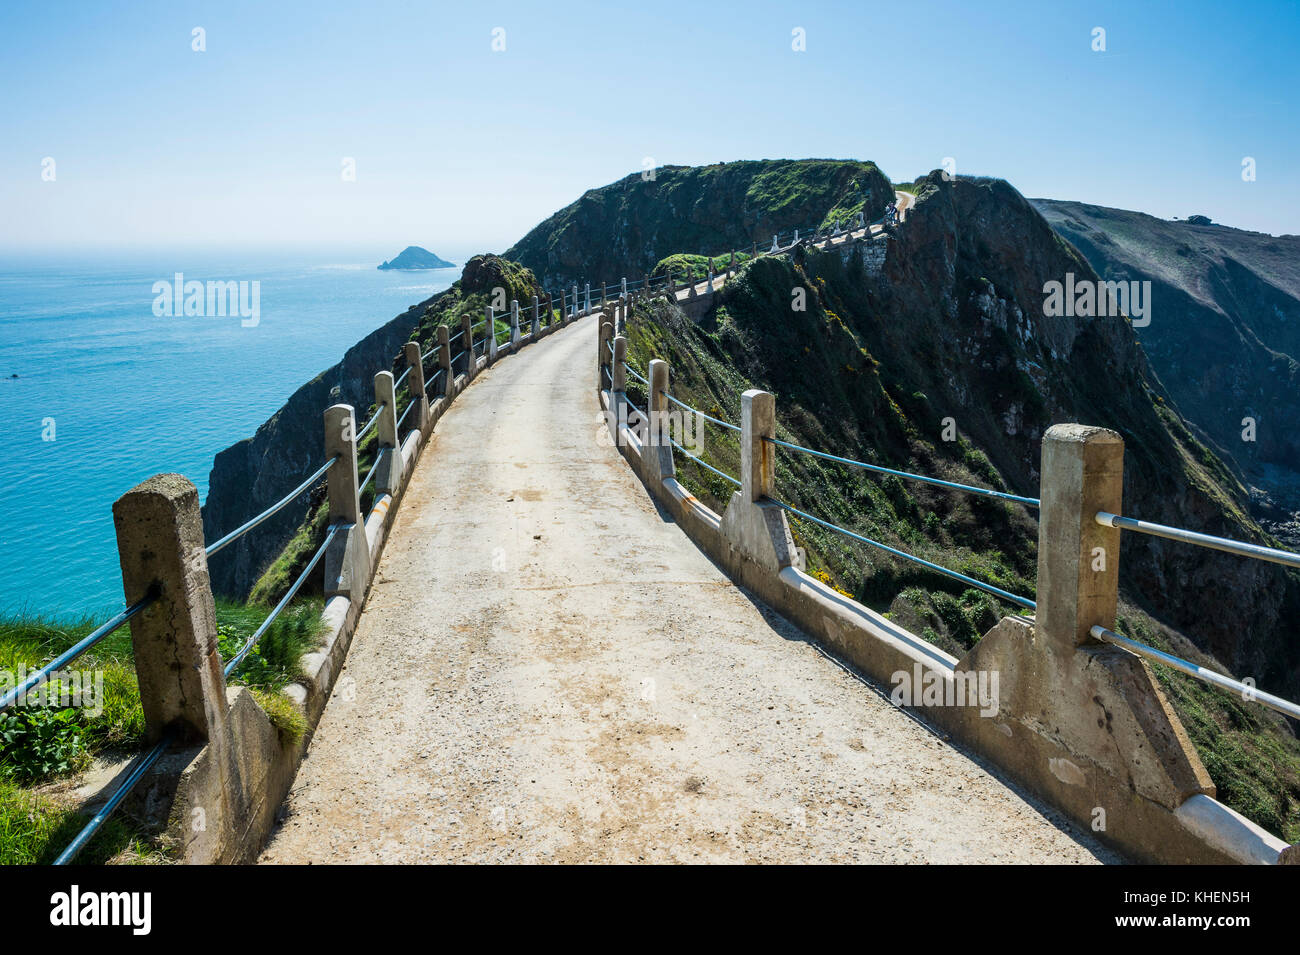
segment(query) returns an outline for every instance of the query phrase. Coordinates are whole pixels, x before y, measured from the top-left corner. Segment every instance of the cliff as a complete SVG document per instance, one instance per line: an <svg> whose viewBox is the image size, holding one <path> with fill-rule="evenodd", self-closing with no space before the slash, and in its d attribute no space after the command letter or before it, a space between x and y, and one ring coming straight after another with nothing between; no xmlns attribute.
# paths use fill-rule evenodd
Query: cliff
<svg viewBox="0 0 1300 955"><path fill-rule="evenodd" d="M1150 324L1136 331L1150 362L1181 414L1199 429L1216 451L1235 466L1251 490L1251 511L1268 529L1293 547L1300 547L1300 433L1294 425L1300 415L1300 235L1274 236L1214 225L1201 216L1172 222L1136 212L1055 200L1031 200L1055 230L1071 242L1105 279L1147 280L1152 283Z"/></svg>
<svg viewBox="0 0 1300 955"><path fill-rule="evenodd" d="M651 181L637 174L588 192L535 227L503 255L532 269L549 288L590 281L616 282L622 277L639 278L663 258L678 252L719 254L753 247L768 248L775 233L826 224L834 220L855 220L861 210L869 221L879 218L894 196L888 180L873 163L835 160L765 160L732 162L700 167L660 166Z"/></svg>

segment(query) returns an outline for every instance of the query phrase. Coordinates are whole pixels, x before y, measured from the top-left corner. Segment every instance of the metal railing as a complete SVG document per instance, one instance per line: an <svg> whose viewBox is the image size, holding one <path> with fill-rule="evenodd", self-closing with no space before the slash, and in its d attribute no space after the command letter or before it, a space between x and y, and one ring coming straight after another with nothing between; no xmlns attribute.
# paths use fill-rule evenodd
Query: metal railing
<svg viewBox="0 0 1300 955"><path fill-rule="evenodd" d="M1272 548L1199 533L1098 511L1096 521L1103 526L1118 528L1221 551L1300 569L1300 555Z"/></svg>
<svg viewBox="0 0 1300 955"><path fill-rule="evenodd" d="M13 705L34 687L47 681L50 676L81 656L146 608L157 599L157 593L151 593L114 616L42 667L33 672L22 682L7 692L0 700L0 713Z"/></svg>
<svg viewBox="0 0 1300 955"><path fill-rule="evenodd" d="M210 557L232 543L282 509L326 475L333 464L340 460L340 455L335 455L297 487L283 498L222 538L206 547L205 555Z"/></svg>
<svg viewBox="0 0 1300 955"><path fill-rule="evenodd" d="M1240 693L1244 701L1254 701L1296 719L1300 719L1300 705L1256 689L1251 686L1103 627L1093 626L1090 633L1097 639L1121 646L1143 657L1159 662L1200 681L1234 693ZM1300 568L1300 555L1277 549L1196 532L1099 511L1095 515L1096 522L1101 526L1144 534L1295 568Z"/></svg>
<svg viewBox="0 0 1300 955"><path fill-rule="evenodd" d="M811 449L778 439L764 437L765 442L797 452L882 474L898 477L977 495L1019 503L1033 507L1040 506L1040 499L1026 497L954 482L913 473L896 470Z"/></svg>
<svg viewBox="0 0 1300 955"><path fill-rule="evenodd" d="M875 540L809 513L773 497L771 502L792 515L811 522L851 539L911 562L1029 610L1037 608L1034 600L1020 595ZM787 442L765 437L764 441L796 451L871 470L918 480L962 491L1010 500L1034 506L1039 504L1039 499L1027 498L881 467L817 451ZM741 427L709 415L665 392L664 397L681 408L717 425L735 432L743 432ZM670 444L690 460L739 487L741 482L692 454L670 438ZM636 374L633 367L624 363L630 373Z"/></svg>
<svg viewBox="0 0 1300 955"><path fill-rule="evenodd" d="M329 527L324 540L299 576L259 627L244 645L224 666L224 676L228 679L252 650L266 631L288 605L319 562L339 531L353 529L353 524L334 524Z"/></svg>

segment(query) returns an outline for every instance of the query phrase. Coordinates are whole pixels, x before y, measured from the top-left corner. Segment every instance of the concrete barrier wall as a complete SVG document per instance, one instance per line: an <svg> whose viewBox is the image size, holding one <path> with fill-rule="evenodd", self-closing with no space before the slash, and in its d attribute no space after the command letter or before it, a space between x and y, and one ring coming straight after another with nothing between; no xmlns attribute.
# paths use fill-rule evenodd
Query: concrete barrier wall
<svg viewBox="0 0 1300 955"><path fill-rule="evenodd" d="M1137 861L1185 864L1297 862L1297 850L1216 801L1210 779L1144 661L1119 647L1068 640L1055 648L1035 618L1006 617L960 660L804 573L782 510L771 501L774 466L762 433L774 436L770 397L748 391L742 404L742 484L721 516L706 507L676 480L671 449L656 441L651 425L627 425L623 395L598 384L598 397L617 447L647 488L692 539L738 583L868 677L892 690L908 685L916 691L908 707L933 726ZM1096 594L1057 593L1044 600L1049 575L1040 570L1039 614L1091 609ZM647 410L665 410L666 362L652 361ZM991 700L969 699L982 674L997 674L998 690ZM1070 514L1070 501L1057 506L1045 492L1043 503L1059 526ZM1057 547L1090 554L1093 541L1062 539ZM1095 502L1089 499L1072 502L1080 516ZM598 347L601 364L609 360L603 337ZM1044 477L1062 473L1045 462ZM1058 537L1068 538L1069 526L1060 526ZM1078 525L1091 535L1091 519ZM610 381L598 368L597 381ZM1046 542L1039 552L1054 553Z"/></svg>

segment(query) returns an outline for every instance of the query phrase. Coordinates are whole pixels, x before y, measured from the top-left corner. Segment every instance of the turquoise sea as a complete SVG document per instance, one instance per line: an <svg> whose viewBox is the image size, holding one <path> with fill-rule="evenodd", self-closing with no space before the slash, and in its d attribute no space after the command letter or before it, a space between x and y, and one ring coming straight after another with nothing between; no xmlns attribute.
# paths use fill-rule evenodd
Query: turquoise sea
<svg viewBox="0 0 1300 955"><path fill-rule="evenodd" d="M349 346L410 306L451 285L460 269L399 273L378 271L376 265L402 248L387 249L92 253L62 256L0 256L0 614L23 610L59 616L116 612L123 602L110 505L120 494L154 473L173 470L190 478L205 496L213 455L258 428L297 387L336 362ZM172 283L178 271L186 281L258 282L258 319L155 316L155 282ZM432 248L443 257L461 264L460 250Z"/></svg>

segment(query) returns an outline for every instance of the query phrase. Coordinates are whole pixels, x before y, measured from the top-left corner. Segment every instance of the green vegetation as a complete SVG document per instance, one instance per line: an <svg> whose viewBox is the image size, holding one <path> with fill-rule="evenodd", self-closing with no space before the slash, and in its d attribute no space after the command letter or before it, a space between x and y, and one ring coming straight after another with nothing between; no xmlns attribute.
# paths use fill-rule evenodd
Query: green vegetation
<svg viewBox="0 0 1300 955"><path fill-rule="evenodd" d="M997 489L1009 489L998 464L964 437L943 441L941 419L926 393L931 383L893 355L886 365L872 356L882 345L873 303L850 278L840 257L813 252L803 260L762 257L748 264L727 286L716 308L696 324L662 300L639 307L629 327L629 362L640 370L654 357L670 361L672 394L716 417L738 424L741 392L762 387L777 396L779 437L791 442L894 468ZM778 450L777 493L784 501L848 529L1017 594L1032 596L1036 588L1037 517L1018 505L952 492ZM1291 842L1300 839L1300 746L1283 718L1158 665L1155 672L1227 805ZM797 544L806 550L809 572L953 654L962 657L1001 617L1022 611L995 597L793 516L789 522ZM1232 495L1235 480L1219 459L1196 441L1173 411L1156 402L1157 413L1173 440L1145 432L1131 439L1134 448L1171 446L1180 452L1188 481L1208 494L1230 519L1248 520ZM1133 606L1126 606L1118 626L1135 638L1217 668L1217 664ZM735 488L677 452L678 478L704 503L721 513ZM705 423L702 460L738 478L739 450L736 433ZM1047 413L1033 381L1019 369L998 379L1008 399L1022 403L1030 420ZM939 360L921 336L907 341L920 369ZM790 289L808 289L807 312L791 311ZM629 386L634 401L644 403L644 395ZM1134 467L1148 466L1135 452Z"/></svg>
<svg viewBox="0 0 1300 955"><path fill-rule="evenodd" d="M715 275L725 271L730 266L730 253L712 256L678 253L661 259L651 270L651 274L657 277L669 273L678 281L684 280L687 270L691 269L691 274L699 278L704 278L711 269ZM737 251L735 261L738 267L754 257L751 253Z"/></svg>
<svg viewBox="0 0 1300 955"><path fill-rule="evenodd" d="M651 269L666 249L715 254L768 246L774 233L825 226L834 221L853 220L861 210L869 221L878 218L894 197L887 179L873 163L848 160L808 159L800 160L750 160L695 167L660 167L652 181L634 175L587 193L534 228L504 255L560 282L614 280L623 275L637 276ZM608 241L616 233L626 241Z"/></svg>
<svg viewBox="0 0 1300 955"><path fill-rule="evenodd" d="M1300 840L1300 747L1285 718L1256 703L1245 701L1160 664L1149 664L1180 718L1213 781L1221 801L1292 844ZM1178 637L1132 606L1123 606L1118 621L1119 630L1137 640L1220 672L1224 669L1187 641Z"/></svg>
<svg viewBox="0 0 1300 955"><path fill-rule="evenodd" d="M0 862L49 862L86 822L68 796L76 776L90 767L96 757L127 758L141 747L145 728L134 669L129 628L123 626L71 664L64 679L46 685L41 699L0 714ZM286 740L300 740L305 730L305 719L281 691L299 675L299 658L318 644L321 630L319 600L305 598L287 608L262 637L229 682L248 687ZM0 670L15 676L20 667L35 670L91 632L100 622L93 619L63 621L30 616L0 619ZM83 853L80 862L161 860L124 818L114 818ZM270 606L221 602L216 605L221 658L229 659L253 634L270 611ZM85 683L80 706L72 706L73 674Z"/></svg>
<svg viewBox="0 0 1300 955"><path fill-rule="evenodd" d="M836 222L856 219L858 213L866 208L867 196L864 190L870 180L881 174L875 164L826 160L803 160L774 166L755 176L745 196L746 207L766 209L773 217L788 217L800 210L815 209L820 217L816 222L795 223L797 228L801 225L822 228Z"/></svg>

